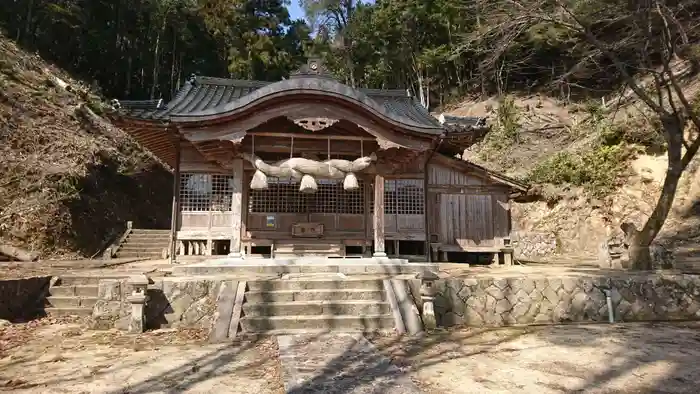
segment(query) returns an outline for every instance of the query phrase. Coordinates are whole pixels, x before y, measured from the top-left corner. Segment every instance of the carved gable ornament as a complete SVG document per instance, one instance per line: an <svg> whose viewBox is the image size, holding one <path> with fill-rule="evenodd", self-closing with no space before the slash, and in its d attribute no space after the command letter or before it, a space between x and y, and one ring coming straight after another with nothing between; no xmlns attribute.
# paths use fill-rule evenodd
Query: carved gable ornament
<svg viewBox="0 0 700 394"><path fill-rule="evenodd" d="M308 59L307 63L303 65L297 70L290 74L290 78L314 76L321 77L329 78L333 79L333 78L329 71L325 67L323 63L322 59L313 57Z"/></svg>
<svg viewBox="0 0 700 394"><path fill-rule="evenodd" d="M322 130L328 128L339 121L336 119L324 118L318 117L320 118L303 118L292 120L295 124L309 131L313 132Z"/></svg>

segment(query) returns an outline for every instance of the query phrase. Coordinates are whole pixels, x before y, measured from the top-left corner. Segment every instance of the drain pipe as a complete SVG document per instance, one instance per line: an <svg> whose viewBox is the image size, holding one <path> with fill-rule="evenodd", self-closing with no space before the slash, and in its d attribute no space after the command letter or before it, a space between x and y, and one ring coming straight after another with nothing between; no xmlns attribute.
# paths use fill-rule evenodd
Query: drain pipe
<svg viewBox="0 0 700 394"><path fill-rule="evenodd" d="M430 161L442 144L447 135L447 131L439 136L439 139L426 158L424 165L424 186L423 184L424 192L424 217L425 239L425 254L427 262L432 262L431 244L428 211L429 213L428 204L429 194L428 190L429 186L429 174L428 170Z"/></svg>

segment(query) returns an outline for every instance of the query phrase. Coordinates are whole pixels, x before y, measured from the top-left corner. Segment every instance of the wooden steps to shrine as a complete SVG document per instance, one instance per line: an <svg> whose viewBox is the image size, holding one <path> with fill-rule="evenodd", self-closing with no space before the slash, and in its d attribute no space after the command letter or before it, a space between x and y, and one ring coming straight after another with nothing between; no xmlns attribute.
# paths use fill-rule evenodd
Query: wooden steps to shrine
<svg viewBox="0 0 700 394"><path fill-rule="evenodd" d="M315 240L301 240L281 241L275 242L274 246L273 254L275 258L296 257L316 256L335 257L340 257L344 256L345 250L344 244L336 242L321 241Z"/></svg>
<svg viewBox="0 0 700 394"><path fill-rule="evenodd" d="M159 259L163 257L169 246L170 240L170 230L140 229L133 229L126 239L120 244L116 252L116 257L121 258L146 258Z"/></svg>
<svg viewBox="0 0 700 394"><path fill-rule="evenodd" d="M349 280L343 279L316 279L312 280L284 280L249 282L243 305L243 316L240 321L242 330L249 333L280 334L302 332L326 332L330 331L349 332L381 332L393 330L395 323L390 304L387 300L382 280L370 279Z"/></svg>

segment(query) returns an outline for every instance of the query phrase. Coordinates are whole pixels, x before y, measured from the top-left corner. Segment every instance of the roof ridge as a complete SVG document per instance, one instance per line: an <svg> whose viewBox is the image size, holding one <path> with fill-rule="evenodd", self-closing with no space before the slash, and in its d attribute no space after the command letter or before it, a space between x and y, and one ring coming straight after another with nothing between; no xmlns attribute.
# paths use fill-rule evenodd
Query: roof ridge
<svg viewBox="0 0 700 394"><path fill-rule="evenodd" d="M384 89L362 88L354 88L357 90L369 96L376 96L399 97L406 97L406 98L410 97L405 90L401 89Z"/></svg>
<svg viewBox="0 0 700 394"><path fill-rule="evenodd" d="M217 77L199 76L195 76L195 83L205 85L229 86L244 87L254 87L259 88L276 82L264 81L250 80L227 78Z"/></svg>

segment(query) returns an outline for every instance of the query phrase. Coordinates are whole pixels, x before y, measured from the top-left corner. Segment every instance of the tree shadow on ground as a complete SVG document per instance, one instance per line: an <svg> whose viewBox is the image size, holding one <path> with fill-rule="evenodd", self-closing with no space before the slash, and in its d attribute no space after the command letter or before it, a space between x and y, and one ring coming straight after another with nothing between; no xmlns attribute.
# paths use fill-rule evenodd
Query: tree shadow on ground
<svg viewBox="0 0 700 394"><path fill-rule="evenodd" d="M363 347L354 342L337 355L326 351L325 365L308 371L296 384L286 390L288 394L316 393L333 394L404 394L442 392L448 393L515 392L528 393L534 388L543 393L561 392L652 393L694 393L700 382L697 363L700 358L700 324L683 326L660 323L638 324L537 326L484 329L465 328L437 331L421 337L374 335L365 335L374 346ZM217 345L215 349L162 372L107 392L111 394L181 393L197 389L198 384L227 375L241 376L267 381L279 378L276 373L264 370L269 356L259 353L255 346L272 339L264 337L247 337L227 344ZM148 367L140 362L126 359L90 374L93 381ZM75 384L85 379L68 372L33 386L47 388L71 381ZM421 374L425 372L434 377L437 370L456 385L447 388L440 386L425 386ZM294 360L281 358L281 363L292 362L302 372L306 366L304 357L297 356ZM324 341L324 335L306 335L304 341ZM646 387L636 384L635 379L646 378ZM24 355L23 363L31 361L37 355ZM544 361L533 354L546 355ZM238 392L233 385L228 392ZM417 389L409 381L418 382Z"/></svg>
<svg viewBox="0 0 700 394"><path fill-rule="evenodd" d="M575 358L577 352L584 354L600 341L606 345L606 364L599 365L597 370L585 376L573 391L582 393L593 392L677 393L695 393L700 382L700 374L698 374L697 363L700 358L700 335L697 334L700 323L682 323L635 323L630 324L562 326L547 330L543 338L553 346L562 346L570 348ZM650 376L652 382L645 387L634 386L634 380L646 377ZM582 333L587 333L587 337L592 338L592 342L581 342L574 339ZM605 386L616 383L624 389L610 389ZM569 369L570 374L576 374L576 369Z"/></svg>

